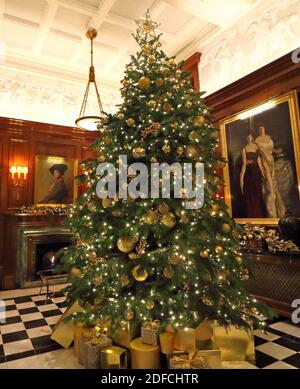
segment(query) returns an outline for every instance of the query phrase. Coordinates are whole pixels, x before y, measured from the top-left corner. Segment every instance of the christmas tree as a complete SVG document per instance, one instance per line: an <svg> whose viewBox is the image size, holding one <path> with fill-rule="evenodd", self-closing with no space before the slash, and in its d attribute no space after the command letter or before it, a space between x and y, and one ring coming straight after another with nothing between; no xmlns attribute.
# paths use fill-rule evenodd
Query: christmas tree
<svg viewBox="0 0 300 389"><path fill-rule="evenodd" d="M195 326L204 320L215 320L224 325L234 324L246 328L251 320L261 324L261 316L267 310L247 294L243 285L248 273L239 250L239 229L228 215L226 206L218 194L222 188L223 181L216 172L224 166L225 161L217 155L218 133L200 94L194 92L187 73L182 70L183 63L178 65L174 57L169 58L160 48L160 37L155 34L156 25L147 13L145 18L139 21L135 37L140 48L126 68L121 90L124 102L119 106L116 114L105 116L99 126L101 135L94 145L98 158L83 161L81 167L83 172L78 178L79 183L86 183L86 190L77 200L69 219L69 226L75 237L73 245L64 250L63 256L66 268L70 273L70 285L67 290L69 302L79 301L86 311L77 314L75 319L90 324L95 324L109 320L111 327L116 328L124 321L135 321L140 324L149 319L158 319L163 327L168 324L175 328ZM100 177L96 166L107 162L115 166L118 178L124 168L128 175L128 181L125 186L137 179L137 172L126 168L132 163L141 162L150 167L151 163L191 163L200 162L204 164L204 205L198 209L188 209L184 189L181 198L172 195L168 198L146 196L142 189L138 198L131 196L124 198L119 194L126 188L117 182L115 198L99 198L97 188ZM120 164L120 155L126 155L128 165Z"/></svg>

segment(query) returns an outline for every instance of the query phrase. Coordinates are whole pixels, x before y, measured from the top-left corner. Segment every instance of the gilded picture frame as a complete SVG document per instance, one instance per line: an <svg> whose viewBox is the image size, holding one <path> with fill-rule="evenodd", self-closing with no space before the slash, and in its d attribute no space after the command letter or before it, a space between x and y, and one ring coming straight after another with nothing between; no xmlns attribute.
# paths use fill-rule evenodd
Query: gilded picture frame
<svg viewBox="0 0 300 389"><path fill-rule="evenodd" d="M54 156L35 155L35 168L34 191L34 203L39 206L63 206L67 204L73 204L77 195L77 186L75 183L75 178L78 173L78 160L70 158Z"/></svg>
<svg viewBox="0 0 300 389"><path fill-rule="evenodd" d="M229 209L229 213L239 224L252 224L273 225L277 224L280 217L289 216L300 216L300 158L299 154L300 146L300 130L299 107L296 90L262 102L245 110L220 121L220 136L222 155L228 162L224 169L225 188L224 189L225 201Z"/></svg>

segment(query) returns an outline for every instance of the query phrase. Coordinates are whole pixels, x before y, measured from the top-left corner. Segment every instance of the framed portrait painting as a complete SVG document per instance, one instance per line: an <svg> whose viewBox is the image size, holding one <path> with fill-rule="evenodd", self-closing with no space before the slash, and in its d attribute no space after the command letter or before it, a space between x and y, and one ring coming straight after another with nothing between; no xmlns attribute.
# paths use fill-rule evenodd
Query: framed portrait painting
<svg viewBox="0 0 300 389"><path fill-rule="evenodd" d="M225 188L225 199L231 215L238 223L269 224L276 224L279 218L289 216L300 216L299 190L300 186L300 151L299 109L296 90L286 94L269 100L230 117L220 122L222 154L229 161L224 170Z"/></svg>
<svg viewBox="0 0 300 389"><path fill-rule="evenodd" d="M53 204L57 205L70 204L74 203L77 193L77 189L74 178L76 177L78 169L78 161L74 159L61 157L36 155L35 160L35 169L34 192L34 200L35 204L49 205Z"/></svg>

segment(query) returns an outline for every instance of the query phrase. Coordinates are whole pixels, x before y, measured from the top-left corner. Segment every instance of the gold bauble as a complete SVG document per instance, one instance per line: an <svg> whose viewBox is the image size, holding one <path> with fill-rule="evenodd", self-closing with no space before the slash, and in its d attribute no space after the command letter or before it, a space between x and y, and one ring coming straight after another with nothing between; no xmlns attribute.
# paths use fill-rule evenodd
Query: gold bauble
<svg viewBox="0 0 300 389"><path fill-rule="evenodd" d="M130 282L128 275L124 274L122 276L121 274L120 281L123 286L127 286Z"/></svg>
<svg viewBox="0 0 300 389"><path fill-rule="evenodd" d="M209 257L209 253L208 250L203 250L200 252L200 256L203 258L208 258Z"/></svg>
<svg viewBox="0 0 300 389"><path fill-rule="evenodd" d="M170 266L168 266L163 269L163 274L166 278L170 279L173 278L174 275L174 271L172 267Z"/></svg>
<svg viewBox="0 0 300 389"><path fill-rule="evenodd" d="M187 224L191 221L190 220L186 211L181 211L180 214L180 222L185 223L183 224Z"/></svg>
<svg viewBox="0 0 300 389"><path fill-rule="evenodd" d="M184 151L184 148L180 146L179 146L176 151L178 155L182 155Z"/></svg>
<svg viewBox="0 0 300 389"><path fill-rule="evenodd" d="M145 303L145 305L148 310L152 310L154 308L155 304L156 303L152 300L147 300Z"/></svg>
<svg viewBox="0 0 300 389"><path fill-rule="evenodd" d="M100 155L97 159L100 163L104 162L106 158L105 157L104 155Z"/></svg>
<svg viewBox="0 0 300 389"><path fill-rule="evenodd" d="M183 72L179 69L176 70L176 75L181 75L182 73Z"/></svg>
<svg viewBox="0 0 300 389"><path fill-rule="evenodd" d="M191 131L188 135L188 139L192 141L198 140L200 139L200 135L195 131Z"/></svg>
<svg viewBox="0 0 300 389"><path fill-rule="evenodd" d="M177 65L177 62L175 58L172 58L168 61L170 65Z"/></svg>
<svg viewBox="0 0 300 389"><path fill-rule="evenodd" d="M134 252L130 252L128 255L129 259L134 260L138 259L139 257L139 255L138 254Z"/></svg>
<svg viewBox="0 0 300 389"><path fill-rule="evenodd" d="M243 262L243 260L241 256L237 256L236 255L235 260L240 266Z"/></svg>
<svg viewBox="0 0 300 389"><path fill-rule="evenodd" d="M121 120L124 119L125 116L124 113L121 112L117 114L117 118Z"/></svg>
<svg viewBox="0 0 300 389"><path fill-rule="evenodd" d="M179 253L173 253L168 259L168 263L172 264L173 265L177 265L179 262L180 264L181 258Z"/></svg>
<svg viewBox="0 0 300 389"><path fill-rule="evenodd" d="M224 248L222 246L218 245L215 247L215 252L218 254L222 254L224 250Z"/></svg>
<svg viewBox="0 0 300 389"><path fill-rule="evenodd" d="M129 310L125 312L125 318L128 322L129 321L133 320L134 316L134 315L133 311Z"/></svg>
<svg viewBox="0 0 300 389"><path fill-rule="evenodd" d="M132 70L133 72L133 67L131 66L127 66L127 71L131 72Z"/></svg>
<svg viewBox="0 0 300 389"><path fill-rule="evenodd" d="M157 219L157 215L154 211L150 210L148 210L147 214L143 216L143 220L148 224L152 224L156 223Z"/></svg>
<svg viewBox="0 0 300 389"><path fill-rule="evenodd" d="M164 202L163 202L159 204L158 209L161 214L165 214L169 212L170 209L168 204Z"/></svg>
<svg viewBox="0 0 300 389"><path fill-rule="evenodd" d="M102 283L102 277L100 276L99 276L94 279L94 283L97 287L98 286Z"/></svg>
<svg viewBox="0 0 300 389"><path fill-rule="evenodd" d="M157 158L155 157L151 157L150 160L151 163L156 163L157 162Z"/></svg>
<svg viewBox="0 0 300 389"><path fill-rule="evenodd" d="M138 82L138 87L142 90L146 90L150 87L151 83L151 81L148 77L144 77L144 76L140 78Z"/></svg>
<svg viewBox="0 0 300 389"><path fill-rule="evenodd" d="M135 120L132 118L130 118L126 120L127 125L129 126L133 126L135 124Z"/></svg>
<svg viewBox="0 0 300 389"><path fill-rule="evenodd" d="M177 122L175 122L171 124L171 128L177 129L179 127L179 123Z"/></svg>
<svg viewBox="0 0 300 389"><path fill-rule="evenodd" d="M108 198L103 198L102 200L102 204L103 208L107 208L108 207L112 204L113 200L114 199Z"/></svg>
<svg viewBox="0 0 300 389"><path fill-rule="evenodd" d="M169 103L164 103L163 106L163 110L166 112L170 112L172 108L172 105Z"/></svg>
<svg viewBox="0 0 300 389"><path fill-rule="evenodd" d="M105 145L110 145L112 142L112 138L111 137L107 135L107 136L104 137L103 141Z"/></svg>
<svg viewBox="0 0 300 389"><path fill-rule="evenodd" d="M223 233L227 233L226 234L231 232L231 226L227 223L223 223L221 229Z"/></svg>
<svg viewBox="0 0 300 389"><path fill-rule="evenodd" d="M124 86L128 86L129 85L129 81L127 80L122 80L123 87Z"/></svg>
<svg viewBox="0 0 300 389"><path fill-rule="evenodd" d="M148 106L153 108L156 107L156 101L154 100L150 100L147 104Z"/></svg>
<svg viewBox="0 0 300 389"><path fill-rule="evenodd" d="M194 125L197 126L203 126L205 123L205 118L202 116L197 116L194 120Z"/></svg>
<svg viewBox="0 0 300 389"><path fill-rule="evenodd" d="M199 157L200 151L198 147L194 145L188 145L185 150L185 153L186 157L194 159L198 157Z"/></svg>
<svg viewBox="0 0 300 389"><path fill-rule="evenodd" d="M138 239L137 237L132 237L128 238L126 237L122 237L117 239L117 246L120 251L124 253L128 253L133 250Z"/></svg>
<svg viewBox="0 0 300 389"><path fill-rule="evenodd" d="M165 75L167 75L169 72L170 71L169 68L166 67L162 69L162 73Z"/></svg>
<svg viewBox="0 0 300 389"><path fill-rule="evenodd" d="M146 280L148 276L148 274L146 270L141 267L141 265L136 265L132 270L132 274L135 280L139 282L142 282Z"/></svg>
<svg viewBox="0 0 300 389"><path fill-rule="evenodd" d="M169 228L173 228L176 224L176 219L175 215L171 212L169 212L163 215L162 215L161 219L161 223L165 225L165 226Z"/></svg>
<svg viewBox="0 0 300 389"><path fill-rule="evenodd" d="M156 59L154 55L149 55L147 59L149 63L151 63L155 62Z"/></svg>
<svg viewBox="0 0 300 389"><path fill-rule="evenodd" d="M162 148L162 151L166 154L170 153L171 149L170 145L169 144L165 144Z"/></svg>
<svg viewBox="0 0 300 389"><path fill-rule="evenodd" d="M150 52L151 50L151 46L148 44L144 44L146 45L143 45L142 49L147 52Z"/></svg>
<svg viewBox="0 0 300 389"><path fill-rule="evenodd" d="M156 83L156 87L160 88L161 87L163 86L164 82L165 81L161 78L157 78L155 82Z"/></svg>
<svg viewBox="0 0 300 389"><path fill-rule="evenodd" d="M219 233L216 234L216 239L219 240L223 240L223 236Z"/></svg>
<svg viewBox="0 0 300 389"><path fill-rule="evenodd" d="M75 266L71 268L70 274L75 277L81 277L82 275L82 274L81 270L77 268Z"/></svg>
<svg viewBox="0 0 300 389"><path fill-rule="evenodd" d="M187 108L191 108L193 104L191 103L193 102L188 101L185 103L185 107Z"/></svg>
<svg viewBox="0 0 300 389"><path fill-rule="evenodd" d="M145 149L141 147L137 147L132 150L132 154L135 159L137 159L141 158L145 156Z"/></svg>

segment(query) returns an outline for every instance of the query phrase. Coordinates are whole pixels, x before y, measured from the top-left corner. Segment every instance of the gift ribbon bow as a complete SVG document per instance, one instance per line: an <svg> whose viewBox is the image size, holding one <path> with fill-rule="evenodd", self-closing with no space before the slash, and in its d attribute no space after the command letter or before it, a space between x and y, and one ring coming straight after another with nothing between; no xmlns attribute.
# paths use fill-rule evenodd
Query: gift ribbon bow
<svg viewBox="0 0 300 389"><path fill-rule="evenodd" d="M172 364L175 368L184 369L190 369L188 368L197 369L208 369L210 368L208 364L205 361L203 357L199 356L197 352L193 353L191 353L178 356L174 356L172 359Z"/></svg>
<svg viewBox="0 0 300 389"><path fill-rule="evenodd" d="M154 320L152 321L148 321L143 324L143 327L147 329L158 329L160 326L160 321L158 320Z"/></svg>

